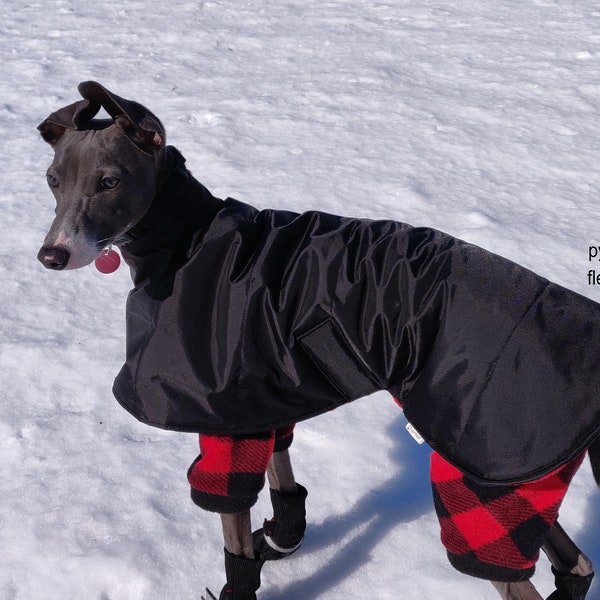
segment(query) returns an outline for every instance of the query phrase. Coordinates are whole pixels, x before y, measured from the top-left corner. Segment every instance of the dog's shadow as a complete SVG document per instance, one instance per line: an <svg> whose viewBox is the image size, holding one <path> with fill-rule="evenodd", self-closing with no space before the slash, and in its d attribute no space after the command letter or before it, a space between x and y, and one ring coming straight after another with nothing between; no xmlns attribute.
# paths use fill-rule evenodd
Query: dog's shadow
<svg viewBox="0 0 600 600"><path fill-rule="evenodd" d="M395 442L392 452L392 460L403 467L380 486L370 491L346 513L328 518L320 524L311 526L309 514L307 536L300 552L304 555L317 555L327 547L338 544L340 548L332 559L319 559L319 567L316 572L302 579L291 581L285 586L273 587L260 591L265 600L277 600L284 598L291 600L301 600L326 597L326 592L341 581L351 576L363 565L369 562L371 552L392 529L417 518L433 509L429 479L429 457L431 449L425 445L417 446L404 430L406 420L400 415L387 427L387 433ZM600 543L597 538L600 527L600 493L592 489L587 503L585 519L586 527L576 537L576 542L593 562L597 571L600 564ZM599 597L600 581L595 580L587 597L594 598ZM293 574L295 556L283 561ZM360 532L348 537L348 531Z"/></svg>
<svg viewBox="0 0 600 600"><path fill-rule="evenodd" d="M387 427L387 433L396 443L392 451L392 460L403 468L377 488L371 490L345 514L337 515L311 527L309 514L307 536L303 544L302 555L315 555L324 548L336 544L340 546L330 560L320 558L318 571L301 580L296 580L283 587L266 589L262 592L265 600L285 598L289 600L325 597L326 591L350 576L365 563L369 562L372 551L391 530L400 524L414 520L432 509L431 490L428 477L430 448L416 444L404 429L406 422L400 415Z"/></svg>

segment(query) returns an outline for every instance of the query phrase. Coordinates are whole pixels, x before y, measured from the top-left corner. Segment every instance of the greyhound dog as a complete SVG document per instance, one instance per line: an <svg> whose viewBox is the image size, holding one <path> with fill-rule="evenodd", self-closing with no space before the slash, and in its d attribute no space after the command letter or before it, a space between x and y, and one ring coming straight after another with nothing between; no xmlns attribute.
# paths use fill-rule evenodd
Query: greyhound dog
<svg viewBox="0 0 600 600"><path fill-rule="evenodd" d="M558 507L587 448L597 480L600 469L600 377L595 360L600 349L600 306L507 260L435 230L389 221L371 221L324 214L257 209L232 199L217 200L191 175L178 151L167 143L162 122L144 106L120 97L93 81L78 86L83 99L52 113L38 128L55 153L46 178L56 200L56 215L37 257L48 270L76 269L88 265L112 245L118 246L133 275L134 287L127 301L127 359L115 381L114 393L121 405L143 422L168 429L199 433L201 453L187 472L193 501L203 508L220 514L223 525L226 581L219 600L256 600L263 563L288 556L299 548L304 536L306 489L295 481L289 454L294 424L381 389L390 391L416 431L433 447L431 475L436 509L449 559L462 572L490 580L504 600L541 600L530 579L541 548L552 562L556 585L551 600L583 600L594 576L591 563L557 523ZM253 534L249 512L267 476L274 514ZM111 118L94 118L102 106Z"/></svg>

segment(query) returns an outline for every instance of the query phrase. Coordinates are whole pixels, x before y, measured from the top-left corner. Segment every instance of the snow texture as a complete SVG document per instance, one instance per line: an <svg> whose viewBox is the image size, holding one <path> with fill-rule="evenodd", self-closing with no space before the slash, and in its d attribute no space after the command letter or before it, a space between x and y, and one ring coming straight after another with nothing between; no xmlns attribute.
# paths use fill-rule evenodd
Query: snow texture
<svg viewBox="0 0 600 600"><path fill-rule="evenodd" d="M35 126L52 111L78 99L76 83L93 78L122 96L143 102L164 121L170 141L183 152L193 173L217 195L234 197L261 207L320 210L433 226L493 250L598 301L600 289L587 281L590 269L600 272L599 259L589 260L588 247L599 245L600 8L596 0L217 0L198 2L36 0L14 3L4 0L0 28L0 142L2 149L0 203L0 360L3 384L0 393L0 598L7 600L197 600L206 584L218 593L223 582L220 522L191 504L185 473L197 452L196 436L163 432L137 423L112 398L110 385L124 358L124 301L131 284L126 267L107 277L90 268L62 273L47 272L34 258L52 218L52 199L44 181L52 150L38 137ZM456 600L497 598L489 583L462 576L449 566L441 545L428 482L428 449L416 445L405 431L402 414L386 394L378 394L298 426L293 455L297 477L308 489L309 530L303 550L289 560L264 567L260 600L346 599L351 598ZM577 476L562 509L561 522L600 566L600 502L587 463ZM548 561L542 557L534 580L543 595L553 590ZM257 526L270 512L265 492L254 514ZM600 596L596 582L590 598Z"/></svg>

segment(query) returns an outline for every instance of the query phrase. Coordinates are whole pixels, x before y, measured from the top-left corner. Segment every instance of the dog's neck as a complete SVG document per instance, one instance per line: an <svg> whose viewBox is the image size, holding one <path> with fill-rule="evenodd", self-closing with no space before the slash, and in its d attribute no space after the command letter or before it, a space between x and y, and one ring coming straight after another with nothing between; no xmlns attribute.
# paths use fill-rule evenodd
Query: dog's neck
<svg viewBox="0 0 600 600"><path fill-rule="evenodd" d="M197 181L185 167L185 159L174 146L167 146L158 158L157 193L146 215L124 235L126 241L120 245L123 257L131 269L135 286L142 285L146 279L175 270L185 263L191 249L197 245L216 214L221 209L223 201L212 196L208 190Z"/></svg>

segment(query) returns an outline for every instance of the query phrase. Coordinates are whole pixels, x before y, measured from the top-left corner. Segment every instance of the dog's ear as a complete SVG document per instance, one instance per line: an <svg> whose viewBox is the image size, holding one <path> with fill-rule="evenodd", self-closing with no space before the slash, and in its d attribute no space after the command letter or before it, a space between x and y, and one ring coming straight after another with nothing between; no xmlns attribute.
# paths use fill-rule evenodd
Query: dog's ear
<svg viewBox="0 0 600 600"><path fill-rule="evenodd" d="M153 128L140 127L135 124L125 115L115 117L115 121L123 130L130 139L139 147L146 152L151 153L154 151L159 150L165 146L165 140L163 135L159 132L153 130Z"/></svg>
<svg viewBox="0 0 600 600"><path fill-rule="evenodd" d="M166 136L164 128L159 119L150 111L139 103L122 98L108 90L98 83L93 81L87 81L80 84L78 88L82 96L93 103L99 103L106 111L124 130L131 139L144 150L150 152L163 148L166 143Z"/></svg>
<svg viewBox="0 0 600 600"><path fill-rule="evenodd" d="M100 104L94 102L86 99L76 102L61 109L53 113L40 124L38 128L43 139L50 144L54 146L67 129L77 130L82 128L86 122L90 122L100 109Z"/></svg>

